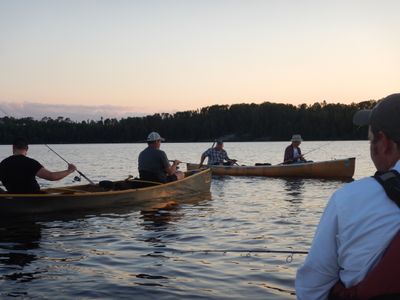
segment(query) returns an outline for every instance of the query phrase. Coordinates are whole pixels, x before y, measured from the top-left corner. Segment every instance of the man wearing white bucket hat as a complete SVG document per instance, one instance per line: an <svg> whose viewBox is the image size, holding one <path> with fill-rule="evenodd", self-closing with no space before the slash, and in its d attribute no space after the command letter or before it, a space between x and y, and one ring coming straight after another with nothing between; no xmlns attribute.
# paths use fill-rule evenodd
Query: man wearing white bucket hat
<svg viewBox="0 0 400 300"><path fill-rule="evenodd" d="M296 163L306 162L306 161L302 155L301 150L299 146L303 140L300 134L294 134L291 139L291 143L285 150L284 159L283 164L287 164Z"/></svg>
<svg viewBox="0 0 400 300"><path fill-rule="evenodd" d="M184 178L184 172L177 171L177 167L181 161L175 159L172 165L170 165L166 153L160 149L161 141L165 141L165 139L161 137L159 133L155 132L151 132L147 138L148 147L139 154L138 163L139 174L141 179L146 180L159 182L164 183L182 179Z"/></svg>

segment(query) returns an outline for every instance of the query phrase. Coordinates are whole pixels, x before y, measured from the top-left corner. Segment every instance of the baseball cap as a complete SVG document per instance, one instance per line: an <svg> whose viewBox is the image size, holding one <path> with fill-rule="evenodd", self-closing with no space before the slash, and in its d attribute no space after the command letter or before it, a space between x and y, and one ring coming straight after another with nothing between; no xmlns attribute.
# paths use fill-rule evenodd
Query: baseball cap
<svg viewBox="0 0 400 300"><path fill-rule="evenodd" d="M353 123L358 126L363 126L370 125L373 131L381 131L385 133L389 138L395 141L400 141L400 93L396 93L388 96L384 98L377 103L373 109L364 109L357 112L355 114L353 117Z"/></svg>
<svg viewBox="0 0 400 300"><path fill-rule="evenodd" d="M148 136L147 138L147 142L151 142L159 140L164 141L165 141L165 139L161 137L159 133L155 132L151 132Z"/></svg>

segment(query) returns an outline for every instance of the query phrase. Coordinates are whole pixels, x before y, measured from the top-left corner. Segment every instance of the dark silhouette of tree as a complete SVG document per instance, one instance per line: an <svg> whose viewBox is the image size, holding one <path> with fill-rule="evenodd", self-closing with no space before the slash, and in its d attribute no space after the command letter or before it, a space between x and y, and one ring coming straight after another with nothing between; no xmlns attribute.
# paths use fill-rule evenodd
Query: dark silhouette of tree
<svg viewBox="0 0 400 300"><path fill-rule="evenodd" d="M10 144L16 136L26 136L31 143L109 143L132 142L144 142L148 133L152 131L157 131L171 142L186 142L211 141L217 138L234 141L284 141L289 140L292 134L300 133L306 140L342 140L367 139L367 128L356 128L352 123L352 118L355 112L360 109L371 109L376 103L375 99L363 102L348 104L329 104L324 101L310 105L302 104L296 106L289 104L282 104L267 102L256 104L213 105L199 109L173 113L159 113L142 117L130 117L119 120L114 118L102 118L98 121L90 120L75 122L67 117L60 116L55 119L46 116L39 121L29 117L19 119L7 116L0 119L0 144Z"/></svg>

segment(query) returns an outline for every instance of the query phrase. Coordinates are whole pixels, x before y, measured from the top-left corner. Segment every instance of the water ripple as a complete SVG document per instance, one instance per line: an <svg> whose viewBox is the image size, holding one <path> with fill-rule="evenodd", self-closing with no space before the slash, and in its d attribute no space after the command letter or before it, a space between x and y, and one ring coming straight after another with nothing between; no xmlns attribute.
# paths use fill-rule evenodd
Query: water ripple
<svg viewBox="0 0 400 300"><path fill-rule="evenodd" d="M282 253L249 253L245 249L296 250L308 251L320 216L331 194L346 182L308 179L284 179L245 177L214 177L210 194L199 199L189 199L186 203L166 209L140 210L132 208L114 208L101 212L76 212L72 214L41 217L37 216L21 220L3 220L0 224L0 298L43 299L275 299L295 299L294 288L295 272L306 256L297 254L292 257ZM120 179L136 169L136 156L144 145L132 144L115 144L111 145L58 145L56 149L66 156L76 157L81 170L95 179ZM232 157L245 159L263 161L279 161L286 143L227 143L226 147ZM331 152L313 152L313 160L329 159L336 152L351 157L355 149L368 148L367 142L335 142L330 145ZM171 157L182 154L182 160L198 162L199 148L206 148L207 144L164 144L164 148ZM356 178L369 175L372 171L367 150L358 155ZM52 160L39 145L32 145L31 156L43 158L42 162L50 168L58 169L57 160ZM305 142L303 148L305 152L320 144L317 142ZM208 251L213 249L226 251L215 253ZM58 184L69 184L68 178ZM229 252L240 249L244 252Z"/></svg>

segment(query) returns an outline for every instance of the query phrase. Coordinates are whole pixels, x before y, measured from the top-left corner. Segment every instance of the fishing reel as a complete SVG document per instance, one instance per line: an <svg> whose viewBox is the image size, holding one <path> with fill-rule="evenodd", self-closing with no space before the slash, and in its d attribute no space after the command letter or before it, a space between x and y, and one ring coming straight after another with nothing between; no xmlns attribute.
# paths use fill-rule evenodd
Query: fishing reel
<svg viewBox="0 0 400 300"><path fill-rule="evenodd" d="M80 176L76 176L73 178L73 182L80 182L81 181L81 177Z"/></svg>

